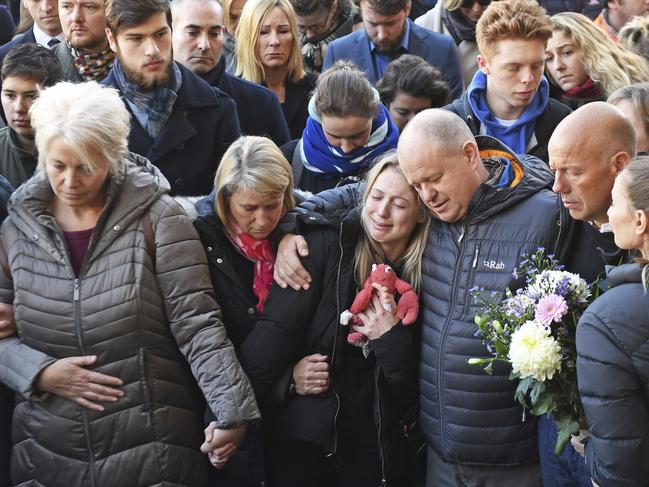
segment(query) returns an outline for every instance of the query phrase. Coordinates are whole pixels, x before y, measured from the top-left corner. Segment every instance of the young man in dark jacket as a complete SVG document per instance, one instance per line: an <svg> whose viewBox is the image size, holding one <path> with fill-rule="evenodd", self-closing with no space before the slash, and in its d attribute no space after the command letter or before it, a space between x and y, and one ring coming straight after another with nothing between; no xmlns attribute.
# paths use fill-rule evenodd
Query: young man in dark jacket
<svg viewBox="0 0 649 487"><path fill-rule="evenodd" d="M216 169L226 149L241 134L234 101L227 96L172 59L171 17L169 0L109 0L106 7L107 35L111 47L117 54L113 70L102 84L118 89L132 116L129 150L146 157L159 168L170 184L172 195L196 196L209 194Z"/></svg>
<svg viewBox="0 0 649 487"><path fill-rule="evenodd" d="M289 130L277 97L268 88L247 81L226 72L225 60L222 56L224 30L223 9L217 0L174 0L172 4L173 32L173 47L175 59L196 74L231 97L237 104L237 113L243 134L269 137L280 147L290 140Z"/></svg>
<svg viewBox="0 0 649 487"><path fill-rule="evenodd" d="M478 61L479 68L465 93L445 108L457 114L467 123L474 135L484 134L496 137L518 154L531 154L547 162L547 143L558 122L570 113L570 109L549 97L549 83L543 75L546 44L553 32L549 20L542 8L533 0L503 0L491 4L482 15L476 27L476 38L479 50Z"/></svg>
<svg viewBox="0 0 649 487"><path fill-rule="evenodd" d="M17 46L3 59L1 71L2 87L0 97L1 105L7 117L8 126L0 129L0 174L16 188L33 175L36 168L38 156L34 140L35 134L31 126L29 110L41 90L57 83L63 78L60 64L55 55L48 49L33 43L26 43Z"/></svg>

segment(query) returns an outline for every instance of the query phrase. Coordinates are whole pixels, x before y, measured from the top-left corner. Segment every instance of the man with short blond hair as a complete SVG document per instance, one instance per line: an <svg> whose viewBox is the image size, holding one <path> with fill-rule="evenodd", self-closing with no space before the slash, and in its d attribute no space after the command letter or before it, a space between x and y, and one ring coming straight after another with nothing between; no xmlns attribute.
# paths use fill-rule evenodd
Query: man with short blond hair
<svg viewBox="0 0 649 487"><path fill-rule="evenodd" d="M105 33L106 23L104 8L104 0L59 0L59 16L65 37L65 41L54 47L53 51L59 59L63 67L65 80L74 82L91 81L100 81L107 77L113 65L115 54L110 47Z"/></svg>
<svg viewBox="0 0 649 487"><path fill-rule="evenodd" d="M446 108L460 116L469 126L474 134L490 135L499 139L518 154L531 154L547 162L547 143L556 125L570 112L569 108L549 97L549 83L543 75L546 46L552 32L550 21L544 10L534 0L504 0L491 3L482 15L476 27L476 38L479 51L478 62L479 68L465 93Z"/></svg>

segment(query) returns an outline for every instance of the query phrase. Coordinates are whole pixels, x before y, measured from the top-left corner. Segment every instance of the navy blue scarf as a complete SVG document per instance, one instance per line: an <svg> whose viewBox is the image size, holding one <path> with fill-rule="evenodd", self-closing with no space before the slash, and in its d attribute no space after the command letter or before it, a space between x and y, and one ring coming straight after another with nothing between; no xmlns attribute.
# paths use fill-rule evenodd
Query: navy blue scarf
<svg viewBox="0 0 649 487"><path fill-rule="evenodd" d="M536 125L536 120L543 112L548 105L549 95L549 84L544 75L539 87L531 102L525 109L518 120L511 127L504 127L494 118L486 99L487 77L482 71L478 70L467 90L468 101L472 110L481 123L486 129L486 134L498 139L518 154L524 154L528 143Z"/></svg>
<svg viewBox="0 0 649 487"><path fill-rule="evenodd" d="M372 122L371 132L368 140L364 146L355 149L349 153L345 153L338 147L332 146L327 140L318 115L315 109L315 94L311 99L309 105L309 117L298 147L303 165L307 170L333 178L354 175L363 169L369 168L378 156L392 149L396 148L399 136L398 130L391 120L386 108L379 102L378 112Z"/></svg>

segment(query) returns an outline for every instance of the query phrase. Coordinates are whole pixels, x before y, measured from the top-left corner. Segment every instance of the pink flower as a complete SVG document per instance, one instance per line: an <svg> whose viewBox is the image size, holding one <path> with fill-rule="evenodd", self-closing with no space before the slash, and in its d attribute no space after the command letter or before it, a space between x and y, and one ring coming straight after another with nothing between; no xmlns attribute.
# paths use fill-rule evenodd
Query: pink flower
<svg viewBox="0 0 649 487"><path fill-rule="evenodd" d="M552 322L560 322L565 314L568 312L568 305L563 297L555 294L552 294L541 299L537 304L535 310L535 320L548 328Z"/></svg>

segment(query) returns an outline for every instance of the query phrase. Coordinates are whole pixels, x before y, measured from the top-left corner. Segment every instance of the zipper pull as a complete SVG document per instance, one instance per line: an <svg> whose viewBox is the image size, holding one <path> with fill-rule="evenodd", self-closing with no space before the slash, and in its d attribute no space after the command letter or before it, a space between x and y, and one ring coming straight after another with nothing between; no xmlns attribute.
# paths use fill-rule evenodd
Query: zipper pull
<svg viewBox="0 0 649 487"><path fill-rule="evenodd" d="M474 257L472 264L472 268L476 268L478 263L478 259L480 250L480 244L478 243L475 248Z"/></svg>
<svg viewBox="0 0 649 487"><path fill-rule="evenodd" d="M79 280L77 279L75 279L74 284L74 295L73 297L74 301L79 301Z"/></svg>
<svg viewBox="0 0 649 487"><path fill-rule="evenodd" d="M466 229L465 225L462 225L462 228L460 236L458 238L458 244L460 244L464 238Z"/></svg>

